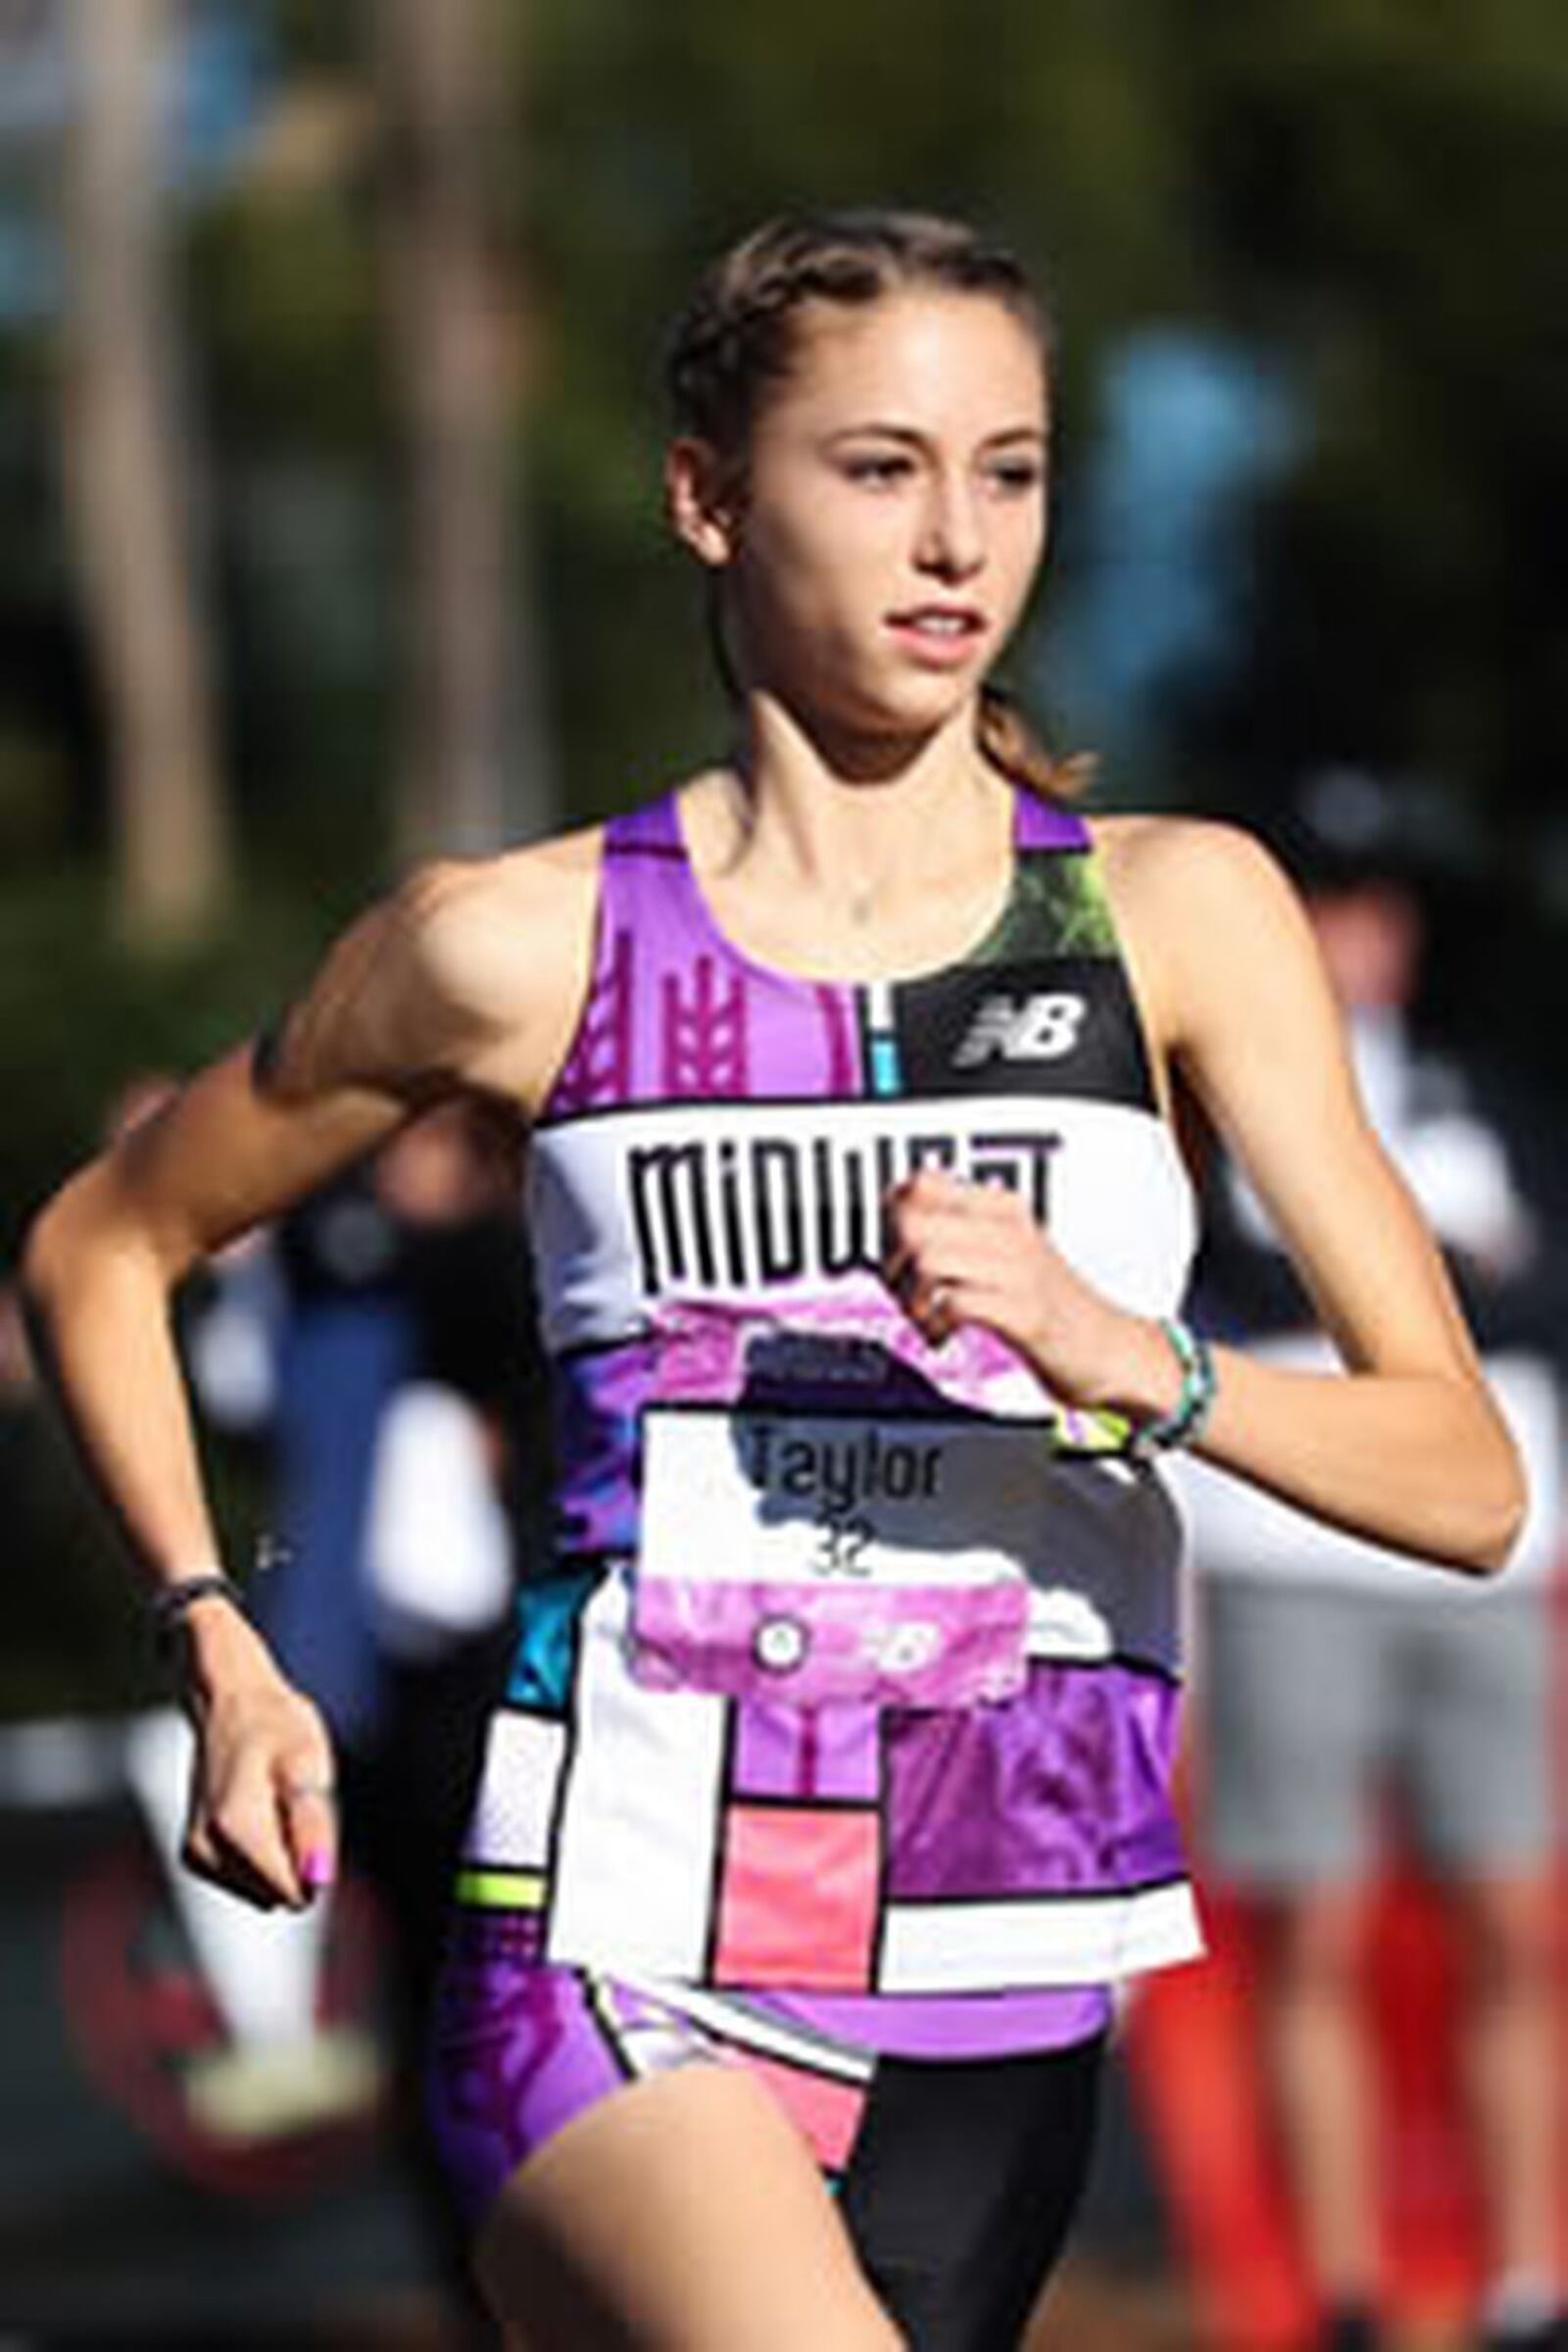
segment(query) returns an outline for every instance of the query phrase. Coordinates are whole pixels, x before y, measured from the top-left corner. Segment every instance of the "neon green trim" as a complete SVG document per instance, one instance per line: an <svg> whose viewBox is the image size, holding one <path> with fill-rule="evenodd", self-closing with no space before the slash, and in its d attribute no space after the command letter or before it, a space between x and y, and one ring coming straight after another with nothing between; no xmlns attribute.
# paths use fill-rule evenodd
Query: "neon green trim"
<svg viewBox="0 0 1568 2352"><path fill-rule="evenodd" d="M537 1910L544 1906L547 1888L546 1875L538 1871L466 1870L459 1873L456 1886L457 1900L485 1909Z"/></svg>

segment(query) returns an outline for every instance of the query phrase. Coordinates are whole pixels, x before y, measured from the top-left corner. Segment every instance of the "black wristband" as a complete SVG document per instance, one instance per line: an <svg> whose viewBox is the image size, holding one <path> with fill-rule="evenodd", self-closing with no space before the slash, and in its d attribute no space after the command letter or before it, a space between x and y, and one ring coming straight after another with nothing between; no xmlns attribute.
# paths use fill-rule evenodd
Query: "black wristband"
<svg viewBox="0 0 1568 2352"><path fill-rule="evenodd" d="M220 1598L243 1613L245 1605L242 1590L223 1572L216 1570L187 1577L166 1587L153 1596L149 1608L155 1642L161 1652L170 1652L190 1608L208 1597Z"/></svg>

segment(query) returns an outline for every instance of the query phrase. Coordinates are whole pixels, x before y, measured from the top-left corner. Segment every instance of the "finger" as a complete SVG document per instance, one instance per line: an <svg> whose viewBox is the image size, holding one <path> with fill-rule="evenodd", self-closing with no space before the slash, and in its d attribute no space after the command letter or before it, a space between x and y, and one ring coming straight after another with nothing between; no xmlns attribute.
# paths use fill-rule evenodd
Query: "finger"
<svg viewBox="0 0 1568 2352"><path fill-rule="evenodd" d="M885 1190L880 1202L884 1255L901 1247L909 1247L931 1231L932 1222L959 1211L969 1189L933 1170L923 1170Z"/></svg>
<svg viewBox="0 0 1568 2352"><path fill-rule="evenodd" d="M258 1871L247 1854L220 1828L220 1799L209 1795L198 1780L192 1790L190 1809L180 1850L181 1863L196 1877L262 1909L273 1909L288 1898L288 1892Z"/></svg>
<svg viewBox="0 0 1568 2352"><path fill-rule="evenodd" d="M277 1799L285 1837L301 1889L307 1899L332 1886L336 1876L338 1841L336 1790L330 1778L318 1766L290 1768L279 1776Z"/></svg>
<svg viewBox="0 0 1568 2352"><path fill-rule="evenodd" d="M953 1335L963 1318L959 1300L959 1286L952 1280L939 1277L928 1284L917 1321L929 1344L940 1348Z"/></svg>
<svg viewBox="0 0 1568 2352"><path fill-rule="evenodd" d="M926 1268L923 1251L907 1246L891 1252L883 1264L883 1279L894 1298L912 1319L918 1320L927 1309L935 1277Z"/></svg>
<svg viewBox="0 0 1568 2352"><path fill-rule="evenodd" d="M886 1234L880 1261L884 1279L897 1293L911 1282L911 1268L928 1279L942 1271L956 1279L965 1264L988 1251L1014 1251L1022 1235L1036 1230L1026 1214L1020 1227L1016 1197L998 1188L989 1199L982 1200L980 1187L967 1189L961 1200L908 1210L891 1222Z"/></svg>
<svg viewBox="0 0 1568 2352"><path fill-rule="evenodd" d="M935 1259L964 1246L966 1227L949 1212L927 1209L904 1214L888 1228L881 1255L882 1276L898 1296L922 1274L929 1274Z"/></svg>
<svg viewBox="0 0 1568 2352"><path fill-rule="evenodd" d="M902 1303L906 1302L912 1294L919 1278L918 1262L914 1250L903 1246L889 1251L884 1258L882 1268L883 1279L893 1296Z"/></svg>
<svg viewBox="0 0 1568 2352"><path fill-rule="evenodd" d="M976 1189L943 1168L928 1163L891 1186L886 1196L887 1202L901 1206L914 1204L950 1206Z"/></svg>
<svg viewBox="0 0 1568 2352"><path fill-rule="evenodd" d="M260 1875L244 1857L208 1833L194 1831L187 1836L181 1850L181 1860L192 1875L263 1911L276 1910L289 1898L280 1889Z"/></svg>
<svg viewBox="0 0 1568 2352"><path fill-rule="evenodd" d="M269 1756L252 1751L243 1753L234 1761L207 1810L207 1829L218 1867L239 1880L248 1879L270 1889L273 1899L298 1907L306 1896L281 1816Z"/></svg>
<svg viewBox="0 0 1568 2352"><path fill-rule="evenodd" d="M929 1345L941 1347L964 1320L965 1286L956 1271L947 1272L923 1268L899 1300L906 1316Z"/></svg>

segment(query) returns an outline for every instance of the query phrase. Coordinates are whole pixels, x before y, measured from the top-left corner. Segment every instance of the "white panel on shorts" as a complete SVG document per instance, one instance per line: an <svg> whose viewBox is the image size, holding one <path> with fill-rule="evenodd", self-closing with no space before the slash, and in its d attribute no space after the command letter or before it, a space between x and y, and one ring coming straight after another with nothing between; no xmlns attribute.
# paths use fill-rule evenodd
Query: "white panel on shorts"
<svg viewBox="0 0 1568 2352"><path fill-rule="evenodd" d="M574 1734L559 1829L546 1957L700 1980L704 1973L722 1788L725 1701L710 1694L646 1690L631 1680L624 1658L628 1595L621 1577L612 1574L592 1596L584 1609L573 1706Z"/></svg>
<svg viewBox="0 0 1568 2352"><path fill-rule="evenodd" d="M1124 1895L889 1905L885 1914L879 1991L907 1994L977 1989L1005 1984L1017 1987L1111 1982L1133 1973L1201 1956L1203 1942L1191 1887L1183 1881Z"/></svg>
<svg viewBox="0 0 1568 2352"><path fill-rule="evenodd" d="M500 1712L491 1721L475 1803L464 1849L464 1860L490 1868L541 1871L548 1865L550 1833L567 1740L564 1723L518 1712Z"/></svg>

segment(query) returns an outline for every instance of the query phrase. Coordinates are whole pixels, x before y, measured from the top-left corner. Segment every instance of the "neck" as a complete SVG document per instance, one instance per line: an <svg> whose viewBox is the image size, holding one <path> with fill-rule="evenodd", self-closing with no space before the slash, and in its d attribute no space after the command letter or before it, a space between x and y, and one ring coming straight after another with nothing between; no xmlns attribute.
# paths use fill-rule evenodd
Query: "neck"
<svg viewBox="0 0 1568 2352"><path fill-rule="evenodd" d="M722 863L757 862L786 887L801 889L838 906L853 923L869 923L909 896L939 883L994 834L1001 841L1010 828L1011 793L977 749L973 710L966 707L940 728L918 738L857 738L805 729L786 706L756 695L749 700L747 739L728 777L729 854Z"/></svg>

